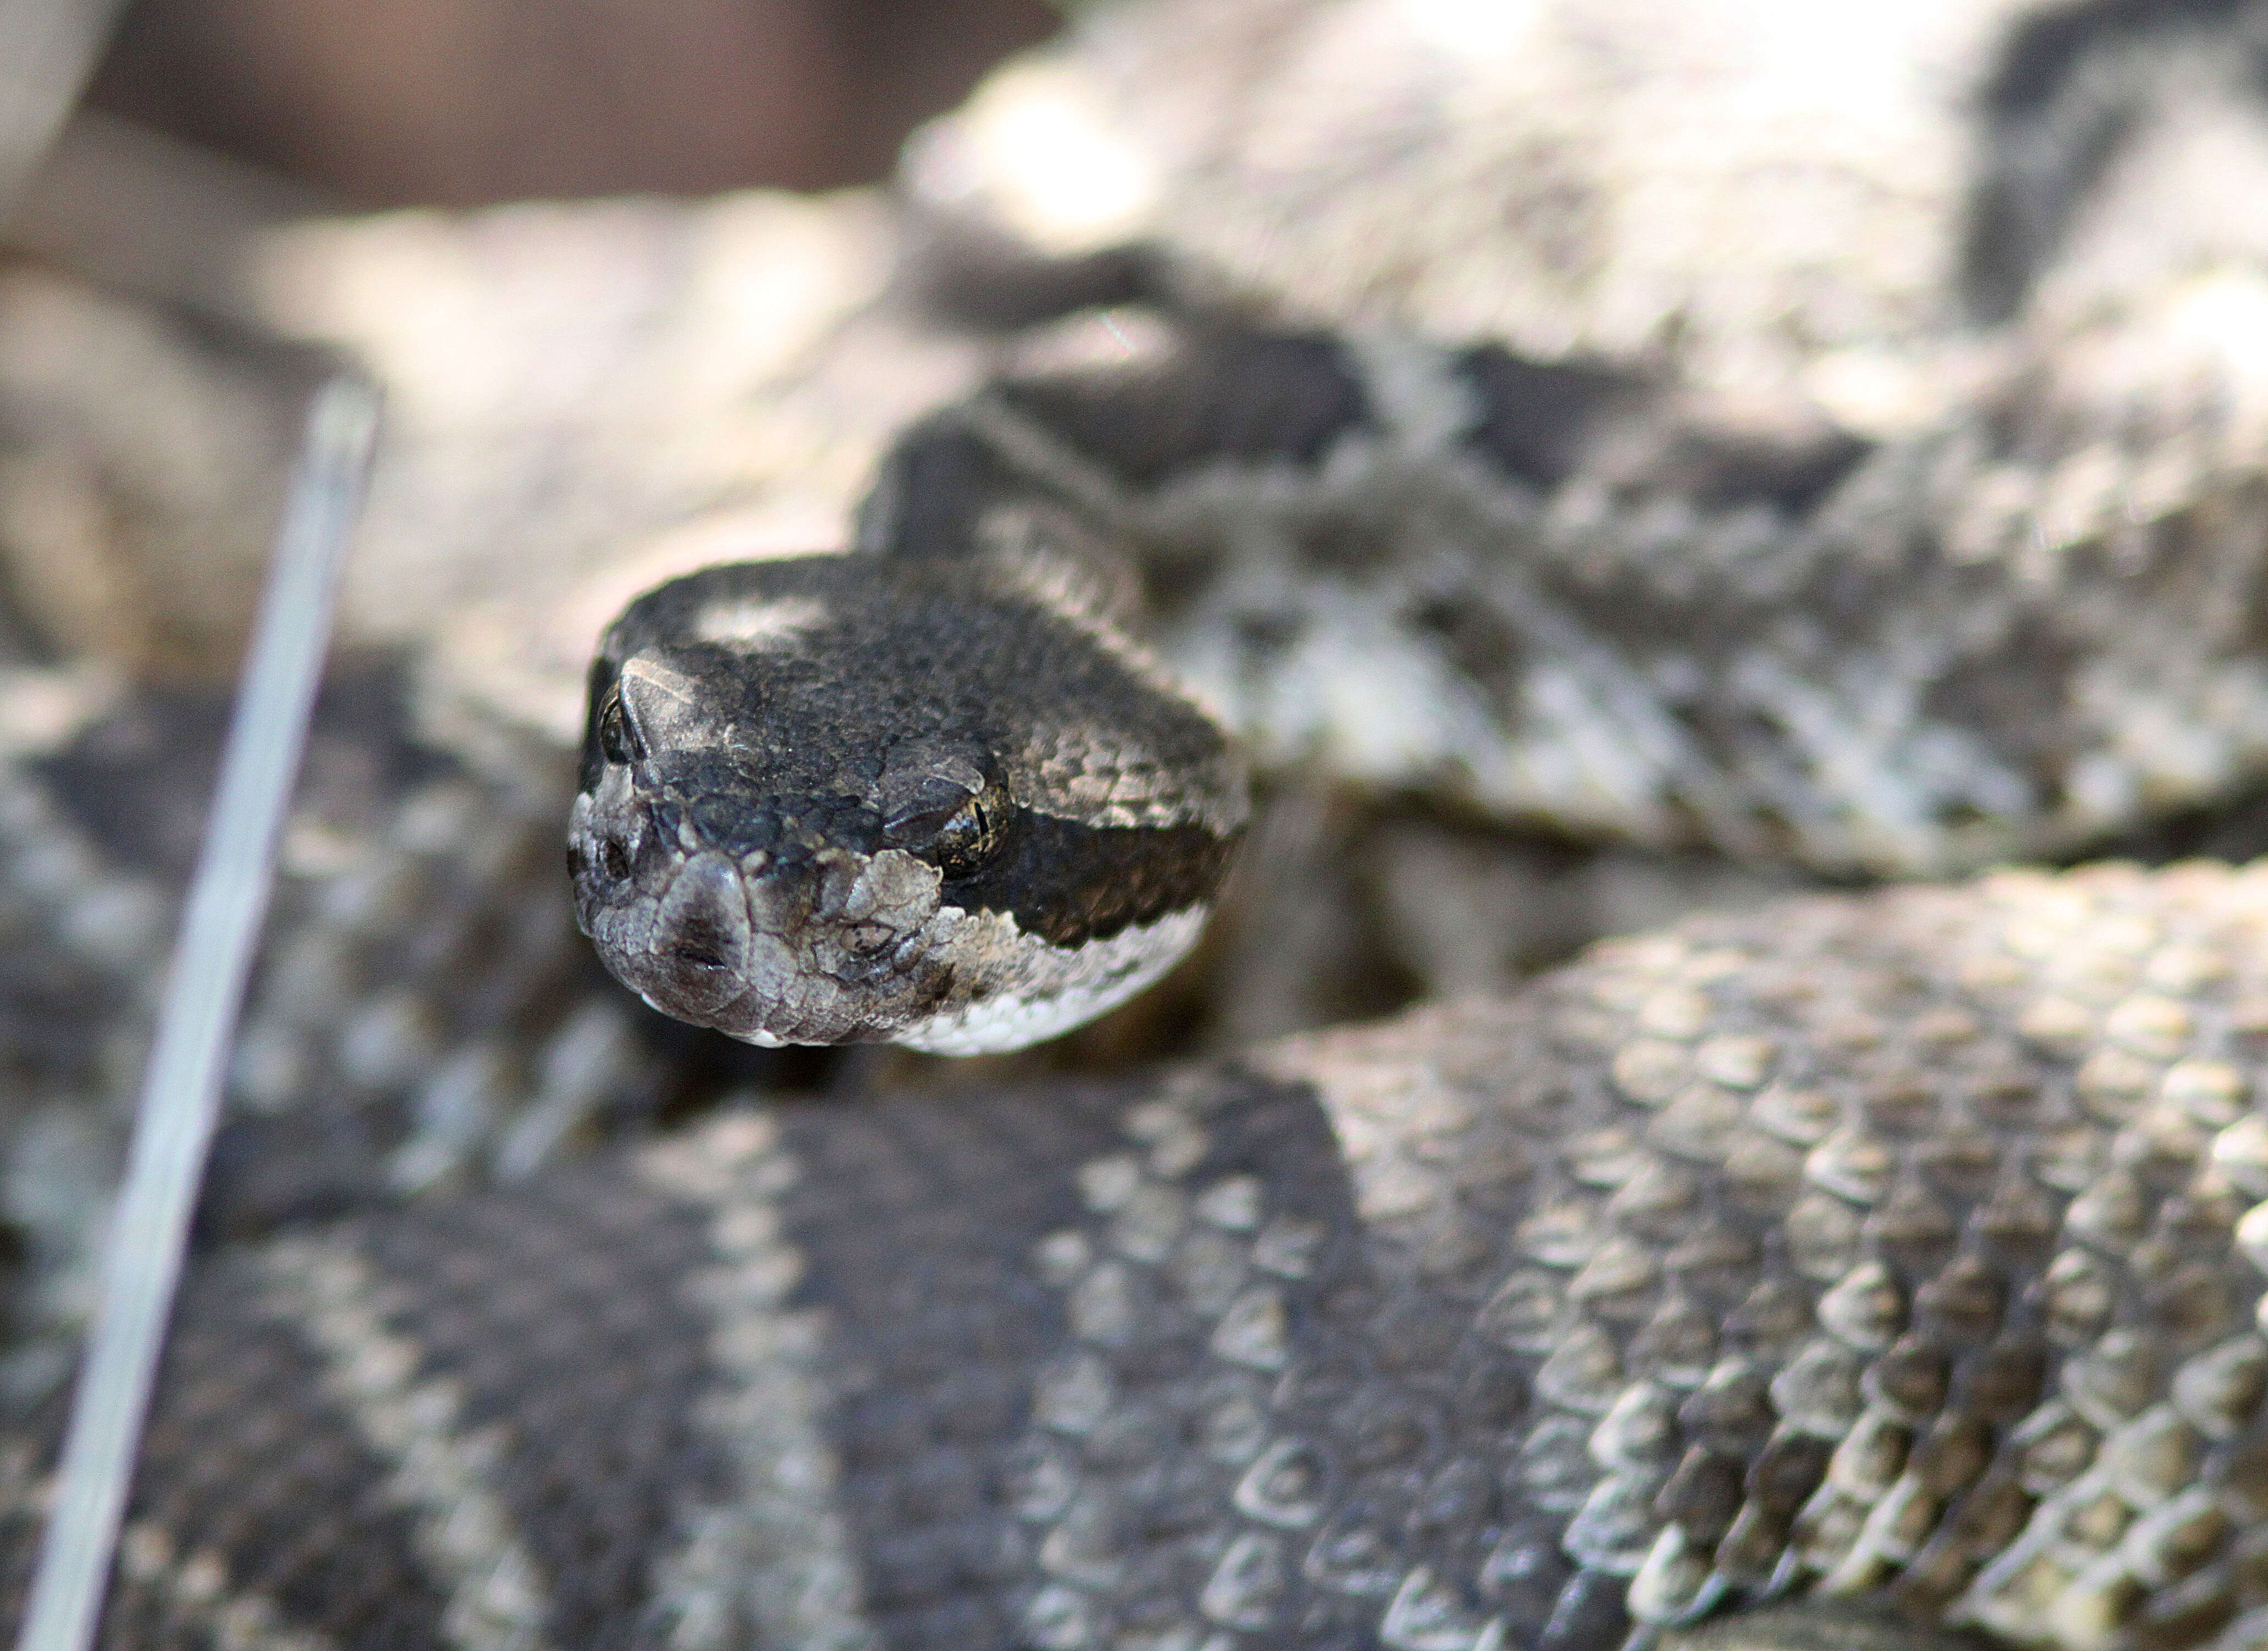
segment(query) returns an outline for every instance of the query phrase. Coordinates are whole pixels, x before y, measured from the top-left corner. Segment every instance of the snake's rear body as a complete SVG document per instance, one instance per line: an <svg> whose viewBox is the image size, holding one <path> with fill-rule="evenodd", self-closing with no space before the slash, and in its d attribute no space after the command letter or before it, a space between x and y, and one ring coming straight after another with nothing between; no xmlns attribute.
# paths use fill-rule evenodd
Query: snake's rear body
<svg viewBox="0 0 2268 1651"><path fill-rule="evenodd" d="M193 1275L131 1513L106 1642L121 1647L1010 1646L1607 1647L1715 1604L1851 1589L2024 1642L2082 1647L2254 1644L2268 1596L2257 1536L2268 1493L2268 1345L2256 1327L2268 1148L2257 1095L2268 1036L2268 874L2191 865L2153 874L2124 866L1791 904L1609 946L1507 1004L1466 1006L1123 1080L735 1111L682 1137L505 1191L300 1234L213 1259ZM10 1463L17 1576L43 1493L38 1447Z"/></svg>

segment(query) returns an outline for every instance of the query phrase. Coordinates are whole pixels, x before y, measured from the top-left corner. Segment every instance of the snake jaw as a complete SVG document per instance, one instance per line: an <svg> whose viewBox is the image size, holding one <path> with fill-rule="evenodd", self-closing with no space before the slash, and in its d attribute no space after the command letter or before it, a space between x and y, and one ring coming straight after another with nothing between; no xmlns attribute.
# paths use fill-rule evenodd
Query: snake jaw
<svg viewBox="0 0 2268 1651"><path fill-rule="evenodd" d="M1071 1028L1153 982L1192 945L1207 910L1200 901L1076 945L1058 945L1023 926L1014 913L958 904L940 868L903 848L860 850L822 840L806 827L770 847L735 856L708 842L689 850L680 839L693 811L644 804L625 775L613 775L578 799L570 828L579 921L611 972L659 1011L759 1045L889 1041L939 1053L965 1054L1013 1049Z"/></svg>
<svg viewBox="0 0 2268 1651"><path fill-rule="evenodd" d="M788 854L757 849L739 859L708 845L684 856L636 855L628 877L610 875L606 843L675 842L633 809L631 828L610 830L604 788L578 800L571 836L577 875L578 920L613 973L657 1010L762 1044L887 1039L946 993L953 969L937 960L961 914L940 911L939 872L908 853L890 849L868 856L832 845Z"/></svg>

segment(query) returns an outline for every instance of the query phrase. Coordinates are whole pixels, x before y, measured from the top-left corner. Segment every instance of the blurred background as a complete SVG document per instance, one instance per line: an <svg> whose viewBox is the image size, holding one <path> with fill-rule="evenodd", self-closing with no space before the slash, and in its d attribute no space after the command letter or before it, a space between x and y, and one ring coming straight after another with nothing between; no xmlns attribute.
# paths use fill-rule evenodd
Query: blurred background
<svg viewBox="0 0 2268 1651"><path fill-rule="evenodd" d="M684 195L755 185L818 189L880 179L912 125L955 104L992 62L1049 33L1058 18L1045 0L139 0L123 12L89 87L90 106L262 166L357 206L474 205L513 199L645 193Z"/></svg>

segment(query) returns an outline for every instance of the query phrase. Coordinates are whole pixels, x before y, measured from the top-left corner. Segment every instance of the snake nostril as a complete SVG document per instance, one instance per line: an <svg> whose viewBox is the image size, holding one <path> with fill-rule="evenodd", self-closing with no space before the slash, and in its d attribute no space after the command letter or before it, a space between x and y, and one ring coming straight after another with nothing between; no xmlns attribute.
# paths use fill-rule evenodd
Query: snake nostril
<svg viewBox="0 0 2268 1651"><path fill-rule="evenodd" d="M737 937L728 934L714 924L690 919L679 928L669 945L670 954L681 962L702 969L718 969L731 967L738 959Z"/></svg>
<svg viewBox="0 0 2268 1651"><path fill-rule="evenodd" d="M629 877L631 867L630 858L626 845L619 835L609 834L603 839L600 852L605 872L610 878L619 881Z"/></svg>
<svg viewBox="0 0 2268 1651"><path fill-rule="evenodd" d="M681 867L652 915L651 941L655 975L649 984L661 995L655 1000L674 1013L703 1015L732 1001L743 991L752 936L747 901L736 868L719 853L710 851L695 856Z"/></svg>

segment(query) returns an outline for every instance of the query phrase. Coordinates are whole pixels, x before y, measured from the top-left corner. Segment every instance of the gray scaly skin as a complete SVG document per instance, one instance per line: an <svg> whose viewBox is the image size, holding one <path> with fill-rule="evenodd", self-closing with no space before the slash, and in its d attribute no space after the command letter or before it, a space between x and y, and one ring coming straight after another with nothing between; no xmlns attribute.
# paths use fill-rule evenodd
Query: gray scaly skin
<svg viewBox="0 0 2268 1651"><path fill-rule="evenodd" d="M194 1271L133 1505L106 1643L117 1647L1106 1647L1607 1650L1778 1596L1814 1614L1760 1619L1755 1644L1843 1644L1832 1600L1901 1613L1892 1644L1930 1643L1942 1624L2061 1651L2258 1646L2268 1634L2268 1345L2257 1326L2268 1221L2268 866L2002 873L1975 884L1806 900L1605 945L1527 991L1129 1080L737 1110L686 1135L539 1181L225 1252ZM46 1447L24 1442L9 1460L10 1574L27 1563Z"/></svg>
<svg viewBox="0 0 2268 1651"><path fill-rule="evenodd" d="M2190 870L2027 881L1776 910L1608 951L1521 999L1138 1080L740 1115L636 1157L217 1256L197 1273L128 1537L114 1645L830 1645L1614 1647L1640 1625L1771 1591L1837 1588L2059 1648L2259 1641L2257 1279L2258 945L2255 879ZM1509 177L1543 182L1505 222L1566 206L1543 297L1385 232L1470 224L1471 189L1291 155L1459 101L1387 72L1362 121L1299 122L1340 66L1445 62L1371 50L1366 19L1479 18L1488 8L1255 5L1239 96L1278 118L1211 120L1136 240L1167 261L1115 293L1135 376L1019 374L908 440L869 519L870 554L1027 549L1014 511L1162 548L1197 593L1161 605L1160 651L1223 697L1263 744L1304 752L1337 637L1379 616L1451 726L1396 723L1371 778L1430 781L1585 829L1910 871L2056 844L2235 785L2258 757L2259 217L2234 210L2261 157L2243 8L1980 9L1954 34L1990 158L1972 173L1948 104L1926 103L1921 167L1844 166L1852 125L1782 124L1856 187L1803 195L1786 227L1825 250L1751 278L1788 240L1707 222L1654 233L1664 195L1719 206L1786 197L1609 175L1635 152L1699 164L1647 117L1591 138L1502 125ZM406 990L358 1006L342 1039L473 1150L487 1023L423 1016ZM839 787L880 832L921 820L889 788L991 790L983 762L948 751ZM1211 384L1235 386L1244 348L1290 362L1293 418L1183 422ZM328 903L323 921L421 934L409 877ZM895 485L968 434L1013 488ZM314 1036L332 1036L347 989L284 969ZM548 968L557 909L513 900L503 871L467 878L523 915ZM19 1575L42 1470L27 1438L11 1483ZM1548 27L1597 14L1643 45L1646 6L1508 11ZM1373 563L1381 523L1417 520L1432 561ZM677 924L695 964L739 941L729 923ZM427 812L403 837L439 866L467 862ZM1534 772L1492 783L1473 755L1526 743ZM1843 232L1876 182L1895 235ZM1375 290L1299 295L1297 276L1350 271ZM1594 107L1514 88L1495 112ZM1507 575L1474 559L1506 535L1524 551ZM289 1093L298 1022L265 1070ZM1837 1643L1816 1621L1764 1643ZM1055 593L1057 619L1119 607Z"/></svg>
<svg viewBox="0 0 2268 1651"><path fill-rule="evenodd" d="M617 977L666 1013L763 1044L894 1041L946 1054L1019 1048L1079 1025L1154 981L1194 941L1248 810L1242 773L1222 731L1079 593L1075 571L1012 551L960 562L821 557L713 568L643 597L610 630L592 674L590 727L568 841L580 922Z"/></svg>
<svg viewBox="0 0 2268 1651"><path fill-rule="evenodd" d="M1163 595L1154 641L1271 761L1314 755L1373 785L1419 787L1560 829L1845 871L1936 875L2014 856L2070 852L2143 811L2205 800L2268 755L2268 686L2257 660L2268 380L2268 246L2245 202L2268 192L2268 117L2256 77L2264 24L2254 6L1942 4L1803 29L1742 0L1631 0L1514 9L1363 0L1101 7L1074 44L997 83L915 152L908 188L935 218L946 299L1001 317L1005 291L1120 306L1056 344L1104 367L1015 377L966 409L990 440L1149 557Z"/></svg>
<svg viewBox="0 0 2268 1651"><path fill-rule="evenodd" d="M858 520L858 566L703 575L756 590L750 639L692 593L651 596L607 643L598 686L650 720L689 704L688 749L732 751L723 766L587 761L575 838L581 917L613 969L659 1006L759 1042L888 1038L946 1051L1015 1047L1107 1006L1189 944L1207 871L1240 812L1215 774L1193 806L1157 797L1157 674L1093 586L1145 586L1147 641L1258 756L1573 832L1836 873L1926 875L2084 847L2147 811L2206 803L2268 764L2268 676L2259 659L2268 490L2268 251L2218 188L2268 188L2268 107L2229 64L2260 48L2260 20L2180 7L2094 19L2095 36L1993 6L1954 7L1895 33L1882 72L1904 97L1895 120L1797 142L1781 30L1708 6L1727 86L1749 85L1766 114L1727 132L1724 193L1698 195L1729 260L1791 258L1789 313L1764 326L1695 274L1643 336L1580 276L1557 295L1576 335L1543 349L1520 237L1555 173L1535 157L1515 59L1549 80L1572 42L1624 63L1627 83L1584 85L1605 146L1683 80L1638 0L1586 33L1550 7L1488 32L1468 18L1462 57L1383 0L1338 0L1296 18L1263 4L1210 21L1174 4L1101 23L1036 94L1013 76L930 144L978 151L992 104L1070 103L1093 140L1152 157L1159 217L1118 225L1119 244L1005 269L1035 293L1022 319L1114 302L1078 347L1115 361L1004 376L900 439ZM936 811L905 788L942 787L983 814L1197 834L1152 851L1095 843L999 865L974 905L932 888L972 874L892 852L885 817ZM1390 156L1404 92L1432 77L1475 100L1431 136L1466 168L1460 210L1513 231L1451 254L1418 244L1439 226L1385 182L1356 189L1330 169L1366 133ZM1336 137L1309 133L1269 100L1270 77L1321 75L1359 38L1375 96ZM1991 142L1962 210L1945 108L1915 87L1952 50ZM1797 282L1804 246L1841 215L1933 250ZM1052 617L1123 682L1056 712L1032 647ZM1043 920L1118 855L1144 915L1102 932ZM1138 90L1218 50L1219 107L1258 123L1186 131L1187 107ZM894 692L925 706L932 659L951 660L950 703L1015 707L1016 729L980 731L962 709L902 728ZM765 834L786 806L804 855L836 858L837 892L793 893ZM939 264L1010 184L966 152ZM1846 380L1861 367L1905 385L1903 411L1863 416ZM1131 574L1028 576L1102 544ZM1313 222L1277 217L1295 183L1318 194ZM1014 617L994 608L1005 565L1026 570ZM631 654L708 648L700 672Z"/></svg>

